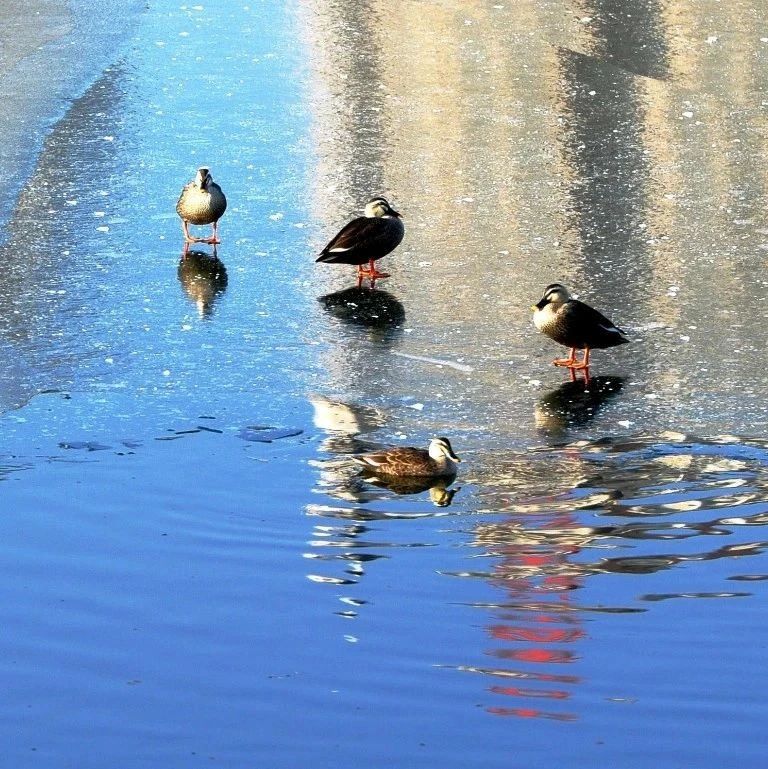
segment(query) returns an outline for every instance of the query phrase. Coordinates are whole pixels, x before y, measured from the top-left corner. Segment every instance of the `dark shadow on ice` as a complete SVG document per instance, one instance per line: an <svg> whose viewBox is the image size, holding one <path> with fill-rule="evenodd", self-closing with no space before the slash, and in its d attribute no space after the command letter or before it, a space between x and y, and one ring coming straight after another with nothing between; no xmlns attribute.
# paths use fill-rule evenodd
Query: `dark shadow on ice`
<svg viewBox="0 0 768 769"><path fill-rule="evenodd" d="M587 51L601 63L608 62L613 66L631 74L662 80L669 79L669 45L664 19L664 3L658 0L586 0L580 10L590 18L589 27L590 34L586 46Z"/></svg>
<svg viewBox="0 0 768 769"><path fill-rule="evenodd" d="M318 300L329 314L341 321L348 324L385 331L399 328L405 322L405 311L401 302L388 292L377 289L362 287L353 287L321 296Z"/></svg>
<svg viewBox="0 0 768 769"><path fill-rule="evenodd" d="M218 258L216 248L213 249L213 253L196 249L190 249L186 243L178 267L177 275L187 297L196 305L199 317L204 318L212 315L216 301L227 288L228 278L226 269L222 261Z"/></svg>
<svg viewBox="0 0 768 769"><path fill-rule="evenodd" d="M584 426L593 418L605 402L614 396L622 389L626 378L613 376L598 376L587 379L579 377L572 381L568 381L546 394L538 401L535 411L535 422L538 429L551 436L557 437L570 428Z"/></svg>

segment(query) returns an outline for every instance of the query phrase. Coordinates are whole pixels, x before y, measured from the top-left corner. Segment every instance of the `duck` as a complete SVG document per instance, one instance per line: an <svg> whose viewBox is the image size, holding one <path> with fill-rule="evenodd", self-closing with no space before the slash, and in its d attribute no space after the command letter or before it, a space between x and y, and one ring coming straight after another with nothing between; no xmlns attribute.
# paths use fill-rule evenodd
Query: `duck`
<svg viewBox="0 0 768 769"><path fill-rule="evenodd" d="M384 197L377 196L369 200L364 209L364 216L353 219L340 230L322 250L315 262L357 265L358 288L366 277L370 279L372 288L377 279L390 277L388 273L380 272L375 268L375 261L387 255L397 247L403 239L405 231L401 216Z"/></svg>
<svg viewBox="0 0 768 769"><path fill-rule="evenodd" d="M452 478L456 475L457 465L461 460L454 452L449 440L444 437L436 437L431 439L427 450L413 447L396 447L360 455L351 458L363 467L366 471L374 475L392 478Z"/></svg>
<svg viewBox="0 0 768 769"><path fill-rule="evenodd" d="M200 167L197 171L195 179L183 187L182 191L176 206L176 211L181 219L185 242L190 243L199 242L211 244L219 244L218 233L218 221L223 215L227 207L227 200L220 186L214 182L208 167ZM188 224L201 225L212 225L212 237L208 238L193 237L188 230Z"/></svg>
<svg viewBox="0 0 768 769"><path fill-rule="evenodd" d="M554 283L547 286L540 301L531 308L534 310L533 321L536 328L558 343L570 348L570 354L568 358L553 360L553 364L575 370L589 370L591 349L602 349L629 343L625 332L594 308L572 297L567 289L561 283ZM577 350L584 350L581 360L577 359Z"/></svg>

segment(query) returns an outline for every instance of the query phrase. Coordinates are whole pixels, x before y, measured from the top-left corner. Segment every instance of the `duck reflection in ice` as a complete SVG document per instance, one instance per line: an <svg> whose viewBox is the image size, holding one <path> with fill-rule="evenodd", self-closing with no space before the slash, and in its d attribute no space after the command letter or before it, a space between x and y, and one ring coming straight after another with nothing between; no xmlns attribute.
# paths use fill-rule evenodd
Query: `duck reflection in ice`
<svg viewBox="0 0 768 769"><path fill-rule="evenodd" d="M375 407L351 403L317 394L312 394L308 398L314 410L313 419L315 426L327 433L327 438L321 443L321 449L330 453L341 454L352 454L370 450L370 444L361 441L358 436L374 431L383 425L385 420L384 414Z"/></svg>
<svg viewBox="0 0 768 769"><path fill-rule="evenodd" d="M387 336L393 331L401 328L405 320L405 310L401 302L390 293L378 289L355 286L321 296L318 300L332 317L348 324L368 328Z"/></svg>
<svg viewBox="0 0 768 769"><path fill-rule="evenodd" d="M619 393L626 378L613 376L583 377L574 376L572 380L566 382L544 395L535 406L535 424L538 429L550 435L558 436L570 428L583 426L593 419L605 402Z"/></svg>
<svg viewBox="0 0 768 769"><path fill-rule="evenodd" d="M199 317L209 317L213 312L215 302L226 289L228 281L227 271L223 263L218 257L215 245L212 253L201 250L189 248L189 244L185 243L184 249L178 268L177 275L186 295L197 306Z"/></svg>
<svg viewBox="0 0 768 769"><path fill-rule="evenodd" d="M381 427L384 423L384 414L374 407L351 403L317 394L308 396L314 410L313 423L327 434L318 448L332 457L311 462L320 469L320 486L323 492L340 499L358 502L369 501L377 496L366 485L349 461L350 455L370 450L374 447L360 437Z"/></svg>

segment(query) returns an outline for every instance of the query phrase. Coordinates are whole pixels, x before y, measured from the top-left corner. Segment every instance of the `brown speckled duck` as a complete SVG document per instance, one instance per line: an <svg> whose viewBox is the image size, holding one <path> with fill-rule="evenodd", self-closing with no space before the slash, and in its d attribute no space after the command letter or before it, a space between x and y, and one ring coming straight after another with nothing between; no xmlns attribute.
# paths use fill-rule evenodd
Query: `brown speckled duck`
<svg viewBox="0 0 768 769"><path fill-rule="evenodd" d="M533 321L536 328L557 342L570 348L570 356L566 359L557 359L553 361L554 365L577 369L589 369L590 349L601 349L628 343L625 333L599 312L588 305L571 297L567 289L563 285L556 283L546 287L542 298L534 307ZM577 360L576 353L578 349L584 350L581 362Z"/></svg>
<svg viewBox="0 0 768 769"><path fill-rule="evenodd" d="M431 439L428 450L411 447L396 447L353 457L354 461L363 466L367 472L386 477L414 478L418 477L445 478L456 476L457 465L461 460L454 453L449 440L443 437Z"/></svg>
<svg viewBox="0 0 768 769"><path fill-rule="evenodd" d="M392 208L385 198L378 196L371 199L365 206L364 215L353 220L343 227L321 252L316 262L357 265L358 287L362 284L363 279L368 278L373 284L376 279L388 277L388 273L378 272L374 263L395 249L403 239L405 230L400 214ZM367 262L368 267L362 266Z"/></svg>
<svg viewBox="0 0 768 769"><path fill-rule="evenodd" d="M210 244L220 244L217 233L218 221L225 212L227 205L226 198L219 185L214 182L207 167L200 167L193 181L184 186L176 206L176 210L182 221L185 242L202 242ZM211 238L199 238L191 236L188 228L188 224L201 225L211 224L213 231Z"/></svg>

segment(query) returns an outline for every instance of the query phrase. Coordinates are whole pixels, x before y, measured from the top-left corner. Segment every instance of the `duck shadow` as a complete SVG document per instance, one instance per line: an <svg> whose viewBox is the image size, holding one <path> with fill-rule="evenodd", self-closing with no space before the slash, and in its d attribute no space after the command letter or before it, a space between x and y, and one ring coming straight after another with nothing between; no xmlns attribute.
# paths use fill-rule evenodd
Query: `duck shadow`
<svg viewBox="0 0 768 769"><path fill-rule="evenodd" d="M535 409L535 421L537 429L549 435L557 436L572 428L584 426L590 422L606 402L618 394L626 381L626 377L608 376L580 377L565 382L539 399Z"/></svg>
<svg viewBox="0 0 768 769"><path fill-rule="evenodd" d="M178 266L177 275L185 294L196 306L200 318L210 317L213 313L215 304L227 288L228 281L227 269L218 257L215 246L212 253L203 250L190 248L186 243Z"/></svg>
<svg viewBox="0 0 768 769"><path fill-rule="evenodd" d="M403 304L391 294L379 289L355 286L318 297L318 301L331 316L347 324L383 331L396 329L402 326L405 320L405 310Z"/></svg>

